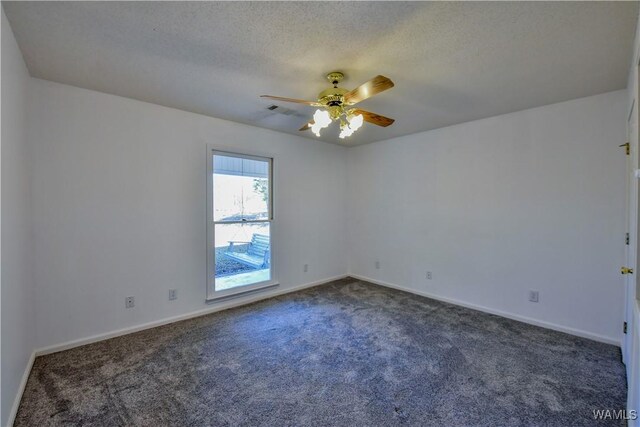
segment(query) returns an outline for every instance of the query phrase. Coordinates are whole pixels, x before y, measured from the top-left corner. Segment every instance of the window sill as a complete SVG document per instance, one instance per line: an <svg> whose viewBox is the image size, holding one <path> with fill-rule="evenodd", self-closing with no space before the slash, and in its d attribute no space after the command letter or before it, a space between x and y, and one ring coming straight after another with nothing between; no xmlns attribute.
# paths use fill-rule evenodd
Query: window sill
<svg viewBox="0 0 640 427"><path fill-rule="evenodd" d="M275 288L279 286L279 282L268 282L268 283L247 289L243 289L239 288L236 292L216 296L210 297L206 299L206 303L214 303L245 296L267 290Z"/></svg>

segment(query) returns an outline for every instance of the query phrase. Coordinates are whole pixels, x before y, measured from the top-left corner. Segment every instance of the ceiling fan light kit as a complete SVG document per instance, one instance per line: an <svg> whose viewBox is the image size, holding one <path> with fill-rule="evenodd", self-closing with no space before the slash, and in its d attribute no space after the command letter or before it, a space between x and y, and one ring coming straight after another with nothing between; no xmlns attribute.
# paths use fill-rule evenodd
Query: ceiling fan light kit
<svg viewBox="0 0 640 427"><path fill-rule="evenodd" d="M325 128L335 121L340 121L340 132L339 137L343 139L350 136L361 127L365 121L383 127L391 125L395 120L370 112L350 107L394 86L393 82L386 77L379 75L350 91L337 86L344 77L342 72L331 72L326 76L333 86L321 92L318 96L317 101L309 101L266 95L261 95L261 97L287 102L299 103L320 108L314 113L313 120L301 127L300 131L311 130L316 136L320 137L320 130Z"/></svg>

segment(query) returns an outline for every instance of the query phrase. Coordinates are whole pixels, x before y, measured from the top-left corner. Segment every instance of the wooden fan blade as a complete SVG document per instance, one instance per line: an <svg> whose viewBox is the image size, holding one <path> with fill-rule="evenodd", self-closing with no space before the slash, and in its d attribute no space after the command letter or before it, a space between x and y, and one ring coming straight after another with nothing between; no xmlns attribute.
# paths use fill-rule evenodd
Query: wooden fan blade
<svg viewBox="0 0 640 427"><path fill-rule="evenodd" d="M285 102L289 102L303 104L311 106L320 106L322 105L314 101L309 101L296 99L281 97L266 95L262 95L259 97L266 98Z"/></svg>
<svg viewBox="0 0 640 427"><path fill-rule="evenodd" d="M301 131L305 131L311 129L311 125L315 122L311 121L310 123L307 123L298 130Z"/></svg>
<svg viewBox="0 0 640 427"><path fill-rule="evenodd" d="M371 123L379 126L386 127L394 123L395 120L384 116L379 115L375 113L363 110L357 109L354 112L355 115L359 114L363 114L363 120L369 123Z"/></svg>
<svg viewBox="0 0 640 427"><path fill-rule="evenodd" d="M344 95L344 102L349 105L352 105L362 101L372 96L394 87L394 83L388 78L382 75L378 75L372 79L352 90Z"/></svg>

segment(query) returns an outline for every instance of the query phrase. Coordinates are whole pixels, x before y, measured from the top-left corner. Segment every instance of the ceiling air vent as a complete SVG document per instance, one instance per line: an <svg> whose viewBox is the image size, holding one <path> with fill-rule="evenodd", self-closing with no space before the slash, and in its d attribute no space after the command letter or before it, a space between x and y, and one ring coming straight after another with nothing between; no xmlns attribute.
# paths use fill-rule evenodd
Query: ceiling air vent
<svg viewBox="0 0 640 427"><path fill-rule="evenodd" d="M302 113L295 110L276 105L272 105L268 107L266 107L266 108L276 114L284 115L289 116L302 116Z"/></svg>

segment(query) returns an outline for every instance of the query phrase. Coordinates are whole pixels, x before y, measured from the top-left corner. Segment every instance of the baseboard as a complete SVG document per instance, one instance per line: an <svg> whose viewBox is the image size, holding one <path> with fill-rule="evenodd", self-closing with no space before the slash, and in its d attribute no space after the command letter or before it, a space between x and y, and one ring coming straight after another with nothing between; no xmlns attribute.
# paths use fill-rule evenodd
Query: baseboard
<svg viewBox="0 0 640 427"><path fill-rule="evenodd" d="M496 315L529 324L589 339L596 341L621 346L620 340L582 330L564 326L523 316L516 314L479 305L455 299L444 297L434 294L378 280L355 274L347 275L356 279L391 288L407 292L437 300L460 306Z"/></svg>
<svg viewBox="0 0 640 427"><path fill-rule="evenodd" d="M12 426L14 422L18 411L22 396L26 387L27 382L33 366L36 357L36 353L37 352L33 351L30 356L29 360L26 366L18 389L7 421L7 427Z"/></svg>
<svg viewBox="0 0 640 427"><path fill-rule="evenodd" d="M312 287L317 286L347 277L345 274L284 289L275 289L270 292L266 292L254 295L250 298L223 302L215 306L183 314L146 323L88 337L74 340L41 348L35 351L35 356L39 356L53 353L109 339L172 323L197 317L228 309L245 305Z"/></svg>

